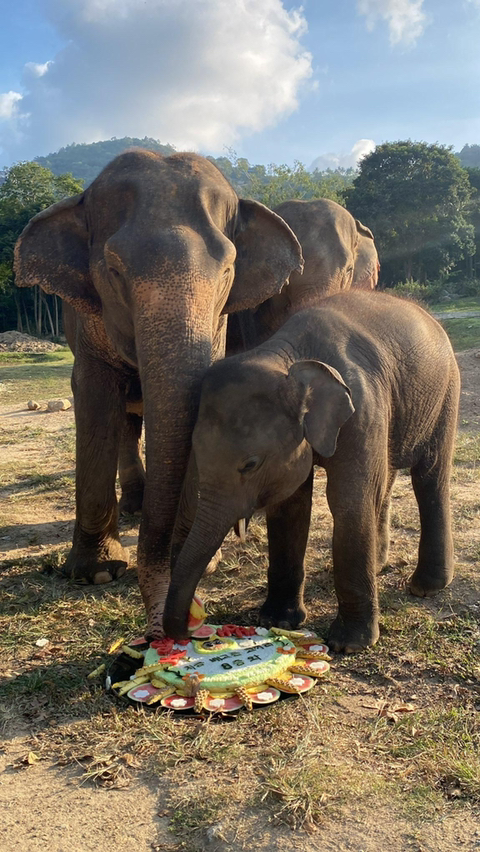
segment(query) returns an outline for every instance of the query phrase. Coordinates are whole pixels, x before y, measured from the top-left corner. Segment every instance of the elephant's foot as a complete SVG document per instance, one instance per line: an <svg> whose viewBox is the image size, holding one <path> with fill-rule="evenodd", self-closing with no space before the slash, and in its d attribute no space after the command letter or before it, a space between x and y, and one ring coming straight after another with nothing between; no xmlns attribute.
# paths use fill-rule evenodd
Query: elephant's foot
<svg viewBox="0 0 480 852"><path fill-rule="evenodd" d="M122 488L122 494L119 503L119 510L120 514L135 515L133 514L141 513L142 509L144 490L143 482L141 485L133 488Z"/></svg>
<svg viewBox="0 0 480 852"><path fill-rule="evenodd" d="M425 567L418 565L409 582L409 589L412 595L420 597L428 597L433 596L448 586L452 581L454 573L453 566L425 566Z"/></svg>
<svg viewBox="0 0 480 852"><path fill-rule="evenodd" d="M128 564L128 554L117 539L110 537L92 547L78 542L74 543L62 568L62 574L76 582L84 584L103 584L119 578L125 574Z"/></svg>
<svg viewBox="0 0 480 852"><path fill-rule="evenodd" d="M327 641L329 647L333 652L355 653L375 644L379 637L378 619L374 618L368 621L364 622L345 623L341 617L338 615L331 625L328 632Z"/></svg>
<svg viewBox="0 0 480 852"><path fill-rule="evenodd" d="M204 575L209 575L215 572L218 566L218 565L222 558L222 552L220 548L219 548L208 564L205 570Z"/></svg>
<svg viewBox="0 0 480 852"><path fill-rule="evenodd" d="M290 603L288 601L282 602L271 602L267 599L260 610L259 617L259 622L260 626L269 628L273 626L289 630L295 629L304 623L307 616L307 612L302 602L296 600Z"/></svg>

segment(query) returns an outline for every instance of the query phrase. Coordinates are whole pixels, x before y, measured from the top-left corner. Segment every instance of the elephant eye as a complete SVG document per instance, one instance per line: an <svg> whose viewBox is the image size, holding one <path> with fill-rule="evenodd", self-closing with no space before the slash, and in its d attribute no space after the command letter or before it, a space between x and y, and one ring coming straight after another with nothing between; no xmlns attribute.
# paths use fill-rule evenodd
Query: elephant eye
<svg viewBox="0 0 480 852"><path fill-rule="evenodd" d="M259 468L263 460L257 456L253 456L245 461L238 469L241 474L249 473Z"/></svg>

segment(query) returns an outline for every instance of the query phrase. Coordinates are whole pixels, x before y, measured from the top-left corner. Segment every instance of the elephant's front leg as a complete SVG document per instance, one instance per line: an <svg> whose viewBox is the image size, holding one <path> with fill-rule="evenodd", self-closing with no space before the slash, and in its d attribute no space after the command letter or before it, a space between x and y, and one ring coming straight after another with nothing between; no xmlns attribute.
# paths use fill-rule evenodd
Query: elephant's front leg
<svg viewBox="0 0 480 852"><path fill-rule="evenodd" d="M143 418L139 414L127 412L119 449L119 458L118 469L122 495L120 500L119 509L121 513L131 514L141 512L145 485L145 472L141 456L141 441Z"/></svg>
<svg viewBox="0 0 480 852"><path fill-rule="evenodd" d="M76 439L76 520L72 547L63 569L64 574L76 580L98 584L108 582L121 576L127 568L128 557L119 540L117 524L117 505L115 485L120 440L125 414L125 393L118 373L106 364L95 359L77 355L72 376L72 385L75 401Z"/></svg>
<svg viewBox="0 0 480 852"><path fill-rule="evenodd" d="M363 480L356 484L349 475L340 478L328 476L327 499L334 519L333 548L334 583L338 602L338 614L330 628L328 636L328 645L336 652L353 653L374 644L379 636L377 587L376 583L378 542L377 537L377 516L375 495L372 488L364 487Z"/></svg>
<svg viewBox="0 0 480 852"><path fill-rule="evenodd" d="M267 598L260 611L260 622L262 626L277 626L286 629L294 629L304 622L307 615L303 600L304 578L304 559L310 523L312 499L313 468L307 479L289 499L266 510L269 550L268 589Z"/></svg>

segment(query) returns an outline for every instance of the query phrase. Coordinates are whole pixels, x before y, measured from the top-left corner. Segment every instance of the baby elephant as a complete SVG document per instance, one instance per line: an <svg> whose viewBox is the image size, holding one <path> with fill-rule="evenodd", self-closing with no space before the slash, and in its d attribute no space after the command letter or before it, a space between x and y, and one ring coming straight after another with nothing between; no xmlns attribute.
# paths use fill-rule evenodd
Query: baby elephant
<svg viewBox="0 0 480 852"><path fill-rule="evenodd" d="M335 651L353 652L375 643L379 636L376 574L388 557L390 496L397 469L409 468L420 515L421 531L417 566L409 583L414 595L431 596L451 583L454 569L449 500L449 480L456 426L460 381L456 361L448 337L439 324L420 307L385 294L349 291L319 301L316 307L297 313L268 341L248 352L213 364L204 377L198 420L192 437L199 478L199 494L195 519L174 567L163 621L167 636L185 638L189 605L201 575L232 525L266 507L269 547L268 594L261 610L261 624L296 628L307 616L303 602L304 558L311 513L313 465L323 466L327 476L327 500L334 519L333 546L334 579L339 611L330 628L328 643Z"/></svg>

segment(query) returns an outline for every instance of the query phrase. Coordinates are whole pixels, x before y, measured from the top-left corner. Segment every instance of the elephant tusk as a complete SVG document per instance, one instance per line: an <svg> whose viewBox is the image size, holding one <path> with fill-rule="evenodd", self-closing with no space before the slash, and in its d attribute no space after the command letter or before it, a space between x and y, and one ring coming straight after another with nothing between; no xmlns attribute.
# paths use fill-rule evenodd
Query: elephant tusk
<svg viewBox="0 0 480 852"><path fill-rule="evenodd" d="M244 544L246 543L246 523L245 518L243 518L238 521L238 534L241 542Z"/></svg>

